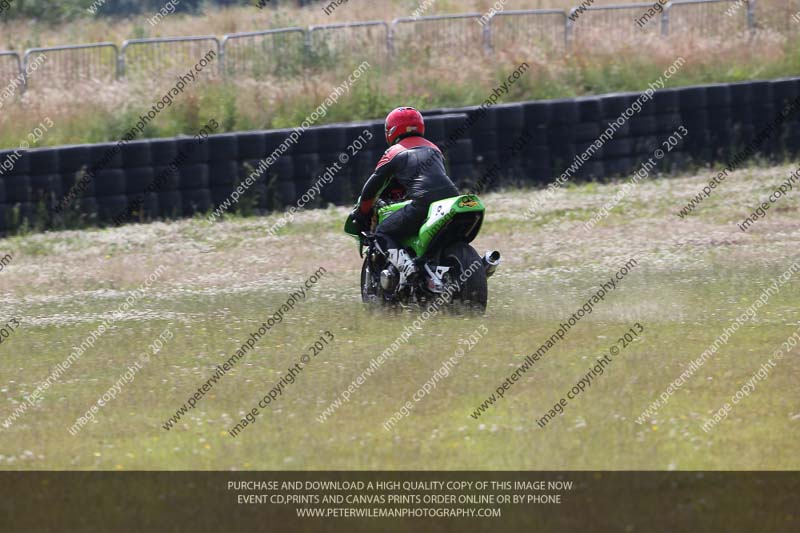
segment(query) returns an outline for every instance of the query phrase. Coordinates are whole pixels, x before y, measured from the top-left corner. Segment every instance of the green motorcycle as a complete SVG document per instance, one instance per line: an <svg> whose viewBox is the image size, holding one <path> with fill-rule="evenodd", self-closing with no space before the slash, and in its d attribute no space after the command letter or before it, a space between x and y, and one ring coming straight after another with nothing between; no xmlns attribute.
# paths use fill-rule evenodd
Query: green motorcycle
<svg viewBox="0 0 800 533"><path fill-rule="evenodd" d="M480 232L486 207L476 195L468 194L432 202L427 217L417 235L400 242L403 247L415 261L419 274L400 287L396 271L375 245L374 227L392 214L410 203L410 201L390 203L383 199L378 200L373 209L372 224L369 232L359 230L358 225L352 216L347 217L344 232L358 239L360 256L364 258L361 274L361 295L364 303L405 304L423 304L438 299L449 305L462 305L480 312L486 311L488 296L487 279L493 275L500 263L500 252L490 250L482 258L470 244Z"/></svg>

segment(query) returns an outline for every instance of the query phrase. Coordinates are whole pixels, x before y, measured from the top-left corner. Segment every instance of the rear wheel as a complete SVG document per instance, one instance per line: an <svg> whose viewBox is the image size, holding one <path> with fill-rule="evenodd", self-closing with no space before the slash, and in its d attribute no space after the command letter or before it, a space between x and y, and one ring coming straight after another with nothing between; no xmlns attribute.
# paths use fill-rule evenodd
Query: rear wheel
<svg viewBox="0 0 800 533"><path fill-rule="evenodd" d="M458 242L451 245L442 252L441 262L443 266L450 267L446 282L448 286L455 285L455 289L452 294L451 303L460 303L472 310L482 313L486 310L488 298L488 289L486 273L480 255L469 244Z"/></svg>

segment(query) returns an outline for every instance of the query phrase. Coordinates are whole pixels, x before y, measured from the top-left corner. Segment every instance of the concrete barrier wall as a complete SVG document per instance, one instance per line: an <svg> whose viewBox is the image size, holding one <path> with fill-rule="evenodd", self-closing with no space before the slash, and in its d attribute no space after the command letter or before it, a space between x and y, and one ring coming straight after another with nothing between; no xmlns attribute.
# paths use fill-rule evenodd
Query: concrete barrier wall
<svg viewBox="0 0 800 533"><path fill-rule="evenodd" d="M675 133L685 127L689 135L658 162L658 173L672 173L688 166L730 161L752 151L752 157L779 159L800 154L800 78L660 90L650 96L642 93L607 94L602 96L426 111L427 137L445 149L451 177L464 190L477 186L482 190L508 184L542 186L566 173L571 182L630 175ZM60 147L22 151L0 151L0 231L6 234L24 224L41 228L120 223L186 216L209 212L224 202L292 133L292 129L211 135L202 144L192 137L134 141L115 150L116 143ZM331 203L345 205L352 203L386 147L381 122L364 122L310 128L227 209L248 213L281 210L301 200L310 207ZM303 196L336 161L342 167L312 195ZM77 182L82 193L72 199Z"/></svg>

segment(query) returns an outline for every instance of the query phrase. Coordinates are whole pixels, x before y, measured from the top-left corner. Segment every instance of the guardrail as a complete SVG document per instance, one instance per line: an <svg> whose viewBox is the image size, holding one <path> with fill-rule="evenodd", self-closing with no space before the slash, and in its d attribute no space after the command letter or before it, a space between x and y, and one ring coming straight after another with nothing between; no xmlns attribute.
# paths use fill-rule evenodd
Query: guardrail
<svg viewBox="0 0 800 533"><path fill-rule="evenodd" d="M568 46L567 31L567 15L564 11L555 9L538 9L536 10L512 10L493 14L487 23L488 30L489 46L492 51L497 47L522 41L534 41L541 47L555 46Z"/></svg>
<svg viewBox="0 0 800 533"><path fill-rule="evenodd" d="M225 35L221 42L221 66L223 75L234 76L245 73L253 77L266 74L281 74L290 69L296 69L298 65L302 66L306 43L306 30L297 27L231 34Z"/></svg>
<svg viewBox="0 0 800 533"><path fill-rule="evenodd" d="M214 36L175 37L125 40L119 50L113 42L28 49L22 62L16 52L0 52L0 86L22 74L24 79L27 59L34 52L54 54L56 58L39 76L55 71L48 79L69 81L94 79L120 79L130 75L154 75L173 68L186 69L186 63L208 51L199 49L201 43L210 44L219 54L219 72L223 77L277 75L299 75L305 67L340 63L354 57L381 60L397 58L401 50L410 54L427 53L432 45L467 53L471 50L489 54L513 43L523 42L525 46L555 50L579 45L582 37L597 33L606 39L621 32L636 36L664 37L681 32L723 35L746 29L754 30L757 24L754 0L675 0L666 4L660 12L654 12L652 3L622 4L574 8L567 12L555 9L517 10L494 13L488 18L478 13L397 18L391 22L376 21L284 28L224 35L221 40Z"/></svg>
<svg viewBox="0 0 800 533"><path fill-rule="evenodd" d="M0 90L5 89L8 85L10 83L21 75L23 71L19 54L15 52L0 52Z"/></svg>
<svg viewBox="0 0 800 533"><path fill-rule="evenodd" d="M404 47L411 52L424 52L430 48L432 42L441 47L449 47L463 53L470 52L479 42L484 51L489 51L490 36L488 32L489 26L479 24L482 15L478 13L463 13L465 14L398 18L391 22L391 26L388 46L390 55L395 56L397 51L397 41L402 38ZM411 25L413 33L410 35L402 29ZM464 27L463 22L469 23L470 27Z"/></svg>
<svg viewBox="0 0 800 533"><path fill-rule="evenodd" d="M220 41L214 36L192 36L190 37L178 37L134 39L124 41L121 49L118 72L120 77L126 77L130 75L138 75L149 76L155 72L172 71L186 72L188 64L192 64L210 50L201 46L201 42L210 45L219 56L220 50Z"/></svg>
<svg viewBox="0 0 800 533"><path fill-rule="evenodd" d="M666 33L671 33L673 24L676 30L682 33L698 32L707 35L723 36L733 32L755 28L754 8L754 2L747 2L747 5L741 5L739 0L676 0L670 3L670 8L665 11ZM718 24L710 24L709 19L716 19ZM730 15L726 15L727 10L732 10Z"/></svg>
<svg viewBox="0 0 800 533"><path fill-rule="evenodd" d="M75 82L85 80L109 80L119 79L118 64L119 51L115 43L106 42L93 44L73 45L27 49L23 57L22 67L26 80L26 86L30 86L37 78L44 77L49 85ZM34 73L28 71L33 54L42 54L47 58L42 67Z"/></svg>
<svg viewBox="0 0 800 533"><path fill-rule="evenodd" d="M311 26L307 32L307 46L308 56L316 63L327 61L339 63L345 61L356 64L366 60L381 62L388 58L390 46L391 33L389 23L382 21L368 21L356 23L345 23Z"/></svg>
<svg viewBox="0 0 800 533"><path fill-rule="evenodd" d="M642 23L643 14L653 7L653 3L636 3L632 4L621 4L598 6L592 6L584 8L572 8L567 16L566 27L567 39L570 44L577 43L580 36L594 37L612 34L616 35L625 34L632 36L655 35L660 21L661 35L668 35L668 26L664 23L669 17L663 13L668 13L671 3L667 4L660 13L656 13L648 18Z"/></svg>

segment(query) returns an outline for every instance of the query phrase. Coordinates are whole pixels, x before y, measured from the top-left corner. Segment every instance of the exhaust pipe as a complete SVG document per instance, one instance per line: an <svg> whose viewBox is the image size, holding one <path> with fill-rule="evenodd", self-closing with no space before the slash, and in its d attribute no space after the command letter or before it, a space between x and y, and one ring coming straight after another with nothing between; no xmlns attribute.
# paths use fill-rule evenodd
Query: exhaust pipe
<svg viewBox="0 0 800 533"><path fill-rule="evenodd" d="M483 258L483 263L487 278L492 276L501 262L501 257L499 251L487 251Z"/></svg>

